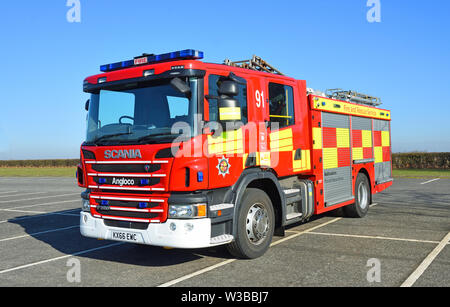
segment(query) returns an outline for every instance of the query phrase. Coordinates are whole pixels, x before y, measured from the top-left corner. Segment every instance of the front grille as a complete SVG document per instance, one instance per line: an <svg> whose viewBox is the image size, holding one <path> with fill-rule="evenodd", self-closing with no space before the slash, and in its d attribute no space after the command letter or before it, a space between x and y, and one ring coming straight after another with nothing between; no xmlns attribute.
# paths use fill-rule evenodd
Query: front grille
<svg viewBox="0 0 450 307"><path fill-rule="evenodd" d="M128 201L108 200L107 201L107 205L111 207L117 207L128 208L139 209L139 203L141 202L129 201ZM150 202L142 201L142 203L147 203L150 209L159 207L160 204ZM102 200L98 199L96 201L97 205L102 205ZM105 201L104 199L103 202Z"/></svg>
<svg viewBox="0 0 450 307"><path fill-rule="evenodd" d="M122 221L110 220L104 220L104 224L107 226L112 227L122 228L131 229L144 230L148 229L148 227L149 223L135 222Z"/></svg>
<svg viewBox="0 0 450 307"><path fill-rule="evenodd" d="M93 164L92 169L98 172L105 173L150 173L158 171L161 169L161 164Z"/></svg>
<svg viewBox="0 0 450 307"><path fill-rule="evenodd" d="M141 195L145 196L146 195L151 194L154 192L148 191L129 190L107 189L101 189L101 187L100 186L100 190L102 193L121 194L132 194Z"/></svg>
<svg viewBox="0 0 450 307"><path fill-rule="evenodd" d="M164 195L168 189L168 176L171 166L171 160L154 160L148 159L148 161L86 161L88 181L88 186L91 190L90 198L91 212L95 217L103 218L108 223L117 227L145 227L139 224L134 225L129 223L142 223L146 225L150 223L164 223L167 219L167 195Z"/></svg>
<svg viewBox="0 0 450 307"><path fill-rule="evenodd" d="M135 183L130 185L137 186L148 186L155 185L159 183L160 183L160 178L152 178L130 177L123 177L117 176L119 177L94 177L93 179L97 184L116 185L120 186L120 183L123 178L124 181L131 182ZM101 179L104 180L101 184ZM121 187L125 186L127 186L122 184Z"/></svg>
<svg viewBox="0 0 450 307"><path fill-rule="evenodd" d="M96 211L100 214L102 215L116 217L141 218L139 219L152 219L158 217L158 213L142 212L123 211L115 210L107 210L106 208L98 207L97 207Z"/></svg>

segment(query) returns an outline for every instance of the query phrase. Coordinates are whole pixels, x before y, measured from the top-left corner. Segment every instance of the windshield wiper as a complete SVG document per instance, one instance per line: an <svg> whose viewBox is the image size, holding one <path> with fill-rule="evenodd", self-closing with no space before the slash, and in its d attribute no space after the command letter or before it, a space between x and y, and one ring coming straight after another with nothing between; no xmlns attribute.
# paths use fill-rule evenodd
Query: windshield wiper
<svg viewBox="0 0 450 307"><path fill-rule="evenodd" d="M108 138L115 137L117 136L128 135L132 134L132 132L126 132L122 133L112 134L102 136L96 139L93 143L96 144L100 141L101 141Z"/></svg>
<svg viewBox="0 0 450 307"><path fill-rule="evenodd" d="M150 140L155 137L168 136L177 136L180 134L174 134L171 132L162 132L164 133L160 133L147 135L143 137L137 139L136 141L139 142L143 142L149 140Z"/></svg>

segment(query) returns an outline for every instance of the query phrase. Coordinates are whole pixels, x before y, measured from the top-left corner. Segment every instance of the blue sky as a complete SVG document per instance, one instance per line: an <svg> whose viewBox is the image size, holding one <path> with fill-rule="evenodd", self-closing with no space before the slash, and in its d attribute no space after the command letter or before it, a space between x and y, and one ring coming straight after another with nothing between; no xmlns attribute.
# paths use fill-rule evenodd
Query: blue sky
<svg viewBox="0 0 450 307"><path fill-rule="evenodd" d="M384 107L392 110L393 152L416 151L450 151L450 18L450 2L446 0L419 1L415 0L381 0L381 23L369 23L365 17L368 11L367 0L253 1L217 1L81 0L81 23L69 23L65 17L69 9L66 5L67 0L0 1L1 72L0 77L0 159L77 158L85 133L85 119L84 102L90 97L82 92L82 81L87 76L98 73L100 65L127 59L142 53L162 53L185 49L204 50L206 62L221 62L226 58L237 60L248 58L254 54L261 56L289 76L306 80L309 87L318 89L337 88L352 89L382 97Z"/></svg>

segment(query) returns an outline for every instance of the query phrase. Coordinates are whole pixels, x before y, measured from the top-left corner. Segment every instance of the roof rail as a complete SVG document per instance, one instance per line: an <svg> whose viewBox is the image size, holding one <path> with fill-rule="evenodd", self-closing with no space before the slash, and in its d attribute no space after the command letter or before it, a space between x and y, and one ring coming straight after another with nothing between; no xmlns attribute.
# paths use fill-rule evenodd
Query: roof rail
<svg viewBox="0 0 450 307"><path fill-rule="evenodd" d="M382 103L380 98L372 96L365 94L359 93L355 91L350 90L334 89L327 89L326 92L327 97L334 99L346 101L364 105L373 106L375 107L381 105Z"/></svg>
<svg viewBox="0 0 450 307"><path fill-rule="evenodd" d="M284 74L269 64L261 58L255 55L254 55L252 59L249 60L237 61L234 62L228 59L227 58L224 62L225 65L241 68L254 70L264 72L276 74L285 76L284 75Z"/></svg>

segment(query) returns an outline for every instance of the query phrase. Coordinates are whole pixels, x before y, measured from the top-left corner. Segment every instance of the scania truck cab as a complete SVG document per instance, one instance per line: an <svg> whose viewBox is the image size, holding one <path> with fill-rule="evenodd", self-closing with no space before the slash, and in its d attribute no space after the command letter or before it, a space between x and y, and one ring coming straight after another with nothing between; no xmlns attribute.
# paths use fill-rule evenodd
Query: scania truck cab
<svg viewBox="0 0 450 307"><path fill-rule="evenodd" d="M144 54L131 60L101 66L102 73L85 79L82 89L91 95L85 106L88 112L86 139L80 150L81 160L77 170L78 185L84 188L80 221L81 235L88 237L175 248L204 248L225 244L236 257L253 258L263 255L270 245L274 234L283 234L285 226L308 219L313 215L343 207L350 216L362 217L367 213L372 195L392 185L390 157L390 111L314 94L306 89L306 81L293 79L271 71L202 62L203 53L195 50L185 50L160 55ZM361 131L361 151L353 139L353 130ZM335 139L332 151L327 147L330 137Z"/></svg>

